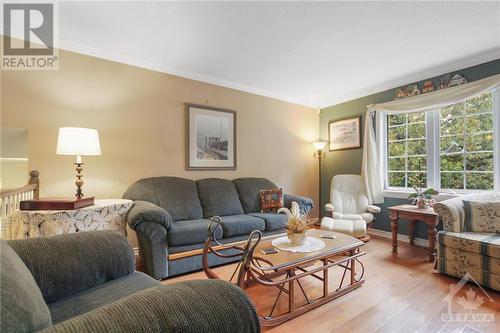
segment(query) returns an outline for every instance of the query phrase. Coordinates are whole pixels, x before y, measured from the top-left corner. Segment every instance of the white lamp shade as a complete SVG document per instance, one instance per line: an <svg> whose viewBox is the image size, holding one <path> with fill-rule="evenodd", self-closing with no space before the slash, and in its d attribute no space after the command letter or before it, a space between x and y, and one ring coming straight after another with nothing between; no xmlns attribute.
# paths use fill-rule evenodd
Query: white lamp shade
<svg viewBox="0 0 500 333"><path fill-rule="evenodd" d="M57 147L56 153L60 155L101 155L101 151L99 139L98 131L94 129L71 127L63 127L59 129Z"/></svg>
<svg viewBox="0 0 500 333"><path fill-rule="evenodd" d="M322 150L325 147L327 142L325 141L317 141L313 142L314 147L318 150Z"/></svg>

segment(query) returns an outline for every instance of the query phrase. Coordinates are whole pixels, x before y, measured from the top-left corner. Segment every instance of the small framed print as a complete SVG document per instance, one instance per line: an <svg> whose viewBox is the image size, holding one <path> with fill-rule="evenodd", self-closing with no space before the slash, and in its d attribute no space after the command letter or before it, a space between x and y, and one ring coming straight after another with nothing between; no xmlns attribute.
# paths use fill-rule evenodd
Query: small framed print
<svg viewBox="0 0 500 333"><path fill-rule="evenodd" d="M361 116L357 117L329 122L329 151L343 150L361 148Z"/></svg>
<svg viewBox="0 0 500 333"><path fill-rule="evenodd" d="M187 142L187 164L186 168L189 170L232 170L236 169L236 111L191 104L187 104L187 131L188 135Z"/></svg>

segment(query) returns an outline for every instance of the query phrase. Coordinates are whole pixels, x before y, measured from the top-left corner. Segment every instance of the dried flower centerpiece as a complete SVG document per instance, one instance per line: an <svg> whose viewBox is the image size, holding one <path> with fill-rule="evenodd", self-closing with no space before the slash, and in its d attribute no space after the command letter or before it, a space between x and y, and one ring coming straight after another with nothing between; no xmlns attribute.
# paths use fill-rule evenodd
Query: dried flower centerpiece
<svg viewBox="0 0 500 333"><path fill-rule="evenodd" d="M288 217L287 225L285 227L287 230L287 235L289 240L292 245L300 246L305 244L307 238L306 236L306 232L309 227L309 222L306 215L300 214L300 208L297 202L291 202L291 209L285 208L281 208L276 212L281 213L286 213Z"/></svg>
<svg viewBox="0 0 500 333"><path fill-rule="evenodd" d="M419 172L409 177L410 183L415 191L414 193L410 194L408 198L413 200L419 209L425 209L431 206L434 202L432 196L440 193L432 188L426 188L426 178L425 173Z"/></svg>

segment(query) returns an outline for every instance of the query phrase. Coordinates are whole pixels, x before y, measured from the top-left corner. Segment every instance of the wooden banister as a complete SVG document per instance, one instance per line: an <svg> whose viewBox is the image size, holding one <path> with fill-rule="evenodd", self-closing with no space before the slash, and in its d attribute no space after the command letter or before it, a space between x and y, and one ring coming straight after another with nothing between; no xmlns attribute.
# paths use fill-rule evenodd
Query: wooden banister
<svg viewBox="0 0 500 333"><path fill-rule="evenodd" d="M37 199L39 198L39 172L35 170L30 171L30 178L27 185L3 189L0 189L0 238L5 239L10 239L14 238L12 232L12 216L19 210L20 202L24 200Z"/></svg>

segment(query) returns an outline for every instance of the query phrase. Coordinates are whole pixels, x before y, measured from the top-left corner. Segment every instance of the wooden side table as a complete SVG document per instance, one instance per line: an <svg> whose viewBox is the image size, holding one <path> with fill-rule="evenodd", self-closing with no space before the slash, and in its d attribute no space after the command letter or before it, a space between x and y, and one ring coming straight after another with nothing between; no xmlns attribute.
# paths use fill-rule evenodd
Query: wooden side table
<svg viewBox="0 0 500 333"><path fill-rule="evenodd" d="M437 226L439 222L439 216L432 208L420 209L413 205L405 204L407 205L401 205L389 207L389 217L391 222L392 236L392 252L397 254L397 246L398 248L397 240L399 221L401 219L409 220L409 232L410 244L414 246L414 242L415 234L414 236L415 222L420 221L426 223L428 228L429 252L429 261L434 261L436 250L436 242Z"/></svg>

